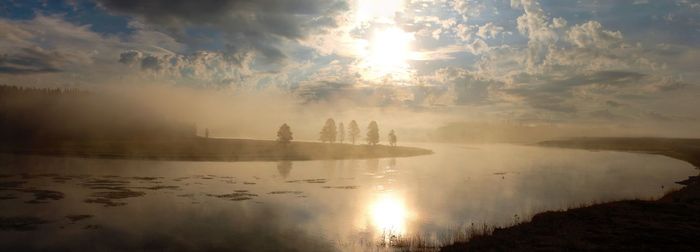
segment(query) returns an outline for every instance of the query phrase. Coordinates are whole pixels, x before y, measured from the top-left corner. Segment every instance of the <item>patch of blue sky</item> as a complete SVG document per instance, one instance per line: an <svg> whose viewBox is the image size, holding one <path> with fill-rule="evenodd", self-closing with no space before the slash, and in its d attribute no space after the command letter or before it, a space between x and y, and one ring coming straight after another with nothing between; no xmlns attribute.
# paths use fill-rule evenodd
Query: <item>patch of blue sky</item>
<svg viewBox="0 0 700 252"><path fill-rule="evenodd" d="M6 0L0 0L0 17L15 20L30 20L34 18L38 15L51 16L58 15L67 21L77 25L89 25L90 30L100 34L121 35L129 35L133 30L129 25L129 17L117 15L113 15L107 12L92 1L76 1L72 4L62 0L24 0L20 1Z"/></svg>

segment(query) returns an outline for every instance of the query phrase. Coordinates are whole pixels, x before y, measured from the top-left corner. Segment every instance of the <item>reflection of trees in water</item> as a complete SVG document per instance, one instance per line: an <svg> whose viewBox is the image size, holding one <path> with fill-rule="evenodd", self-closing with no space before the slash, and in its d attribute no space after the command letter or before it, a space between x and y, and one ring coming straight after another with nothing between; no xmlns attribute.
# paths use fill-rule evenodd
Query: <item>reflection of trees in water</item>
<svg viewBox="0 0 700 252"><path fill-rule="evenodd" d="M293 167L292 162L290 161L279 161L277 164L277 169L281 177L286 179L289 175Z"/></svg>
<svg viewBox="0 0 700 252"><path fill-rule="evenodd" d="M396 158L391 158L389 159L388 168L392 169L395 168L396 164Z"/></svg>
<svg viewBox="0 0 700 252"><path fill-rule="evenodd" d="M378 169L379 165L379 159L367 159L366 162L367 169L369 172L376 173Z"/></svg>
<svg viewBox="0 0 700 252"><path fill-rule="evenodd" d="M325 176L325 177L329 179L334 177L335 175L335 171L338 161L336 160L324 160L322 164L324 168Z"/></svg>
<svg viewBox="0 0 700 252"><path fill-rule="evenodd" d="M334 169L336 167L337 161L338 160L324 160L322 164L325 169Z"/></svg>

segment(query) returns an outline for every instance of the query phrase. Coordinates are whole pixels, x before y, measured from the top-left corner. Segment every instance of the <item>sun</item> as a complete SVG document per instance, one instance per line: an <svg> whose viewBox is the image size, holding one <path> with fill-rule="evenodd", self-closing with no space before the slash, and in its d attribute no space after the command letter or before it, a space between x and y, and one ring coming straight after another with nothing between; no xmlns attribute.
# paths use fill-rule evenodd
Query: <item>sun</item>
<svg viewBox="0 0 700 252"><path fill-rule="evenodd" d="M412 52L411 49L411 44L415 39L412 33L406 32L397 27L390 27L378 30L373 33L369 41L361 42L364 46L362 54L361 65L363 72L363 76L375 80L389 77L396 80L405 80L410 78L410 66L408 61Z"/></svg>
<svg viewBox="0 0 700 252"><path fill-rule="evenodd" d="M384 0L380 1L372 0L354 0L354 7L355 18L354 27L360 29L369 28L370 32L365 34L363 38L355 40L356 54L359 60L357 65L360 69L360 73L364 79L372 81L382 81L386 80L399 81L405 81L410 79L411 70L409 63L410 55L412 55L411 45L415 39L414 33L403 30L396 24L396 15L405 11L406 5L405 0Z"/></svg>

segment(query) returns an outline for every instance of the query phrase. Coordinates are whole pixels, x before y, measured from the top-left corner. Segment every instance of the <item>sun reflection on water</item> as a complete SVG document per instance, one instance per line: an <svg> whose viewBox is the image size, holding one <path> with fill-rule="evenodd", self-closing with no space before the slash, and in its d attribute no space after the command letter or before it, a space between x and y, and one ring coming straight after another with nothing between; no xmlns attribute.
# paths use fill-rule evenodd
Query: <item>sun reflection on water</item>
<svg viewBox="0 0 700 252"><path fill-rule="evenodd" d="M406 225L408 213L404 200L395 193L393 192L383 192L377 196L369 207L369 213L371 217L371 223L378 232L385 234L389 234L398 236L406 233Z"/></svg>

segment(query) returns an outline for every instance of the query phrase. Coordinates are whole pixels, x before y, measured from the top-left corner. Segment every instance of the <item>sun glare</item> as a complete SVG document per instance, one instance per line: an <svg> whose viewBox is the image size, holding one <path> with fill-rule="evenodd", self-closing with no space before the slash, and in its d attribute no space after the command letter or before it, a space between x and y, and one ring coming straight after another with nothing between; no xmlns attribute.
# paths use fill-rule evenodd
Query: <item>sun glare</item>
<svg viewBox="0 0 700 252"><path fill-rule="evenodd" d="M403 30L396 25L395 19L396 15L404 11L405 7L405 0L387 0L383 1L369 0L357 0L355 3L355 23L356 27L364 27L369 24L376 25L382 28L373 28L371 33L367 34L369 38L357 39L356 42L357 54L360 60L359 65L363 78L375 81L389 79L396 81L408 80L410 77L410 67L408 62L409 56L412 52L411 45L415 39L414 34Z"/></svg>
<svg viewBox="0 0 700 252"><path fill-rule="evenodd" d="M369 42L361 44L366 46L362 61L362 66L364 70L364 75L370 79L379 79L387 77L398 80L404 80L409 78L410 74L408 60L411 53L411 43L414 39L414 35L404 31L396 27L390 27L385 29L374 32Z"/></svg>
<svg viewBox="0 0 700 252"><path fill-rule="evenodd" d="M405 7L404 0L357 0L355 3L355 21L358 23L370 21L375 21L385 23L392 22L394 16L397 12L401 12Z"/></svg>
<svg viewBox="0 0 700 252"><path fill-rule="evenodd" d="M404 203L399 196L392 193L383 193L376 198L374 202L370 206L369 213L371 217L372 223L377 230L382 233L390 233L394 235L399 235L404 234L406 226L407 211Z"/></svg>

